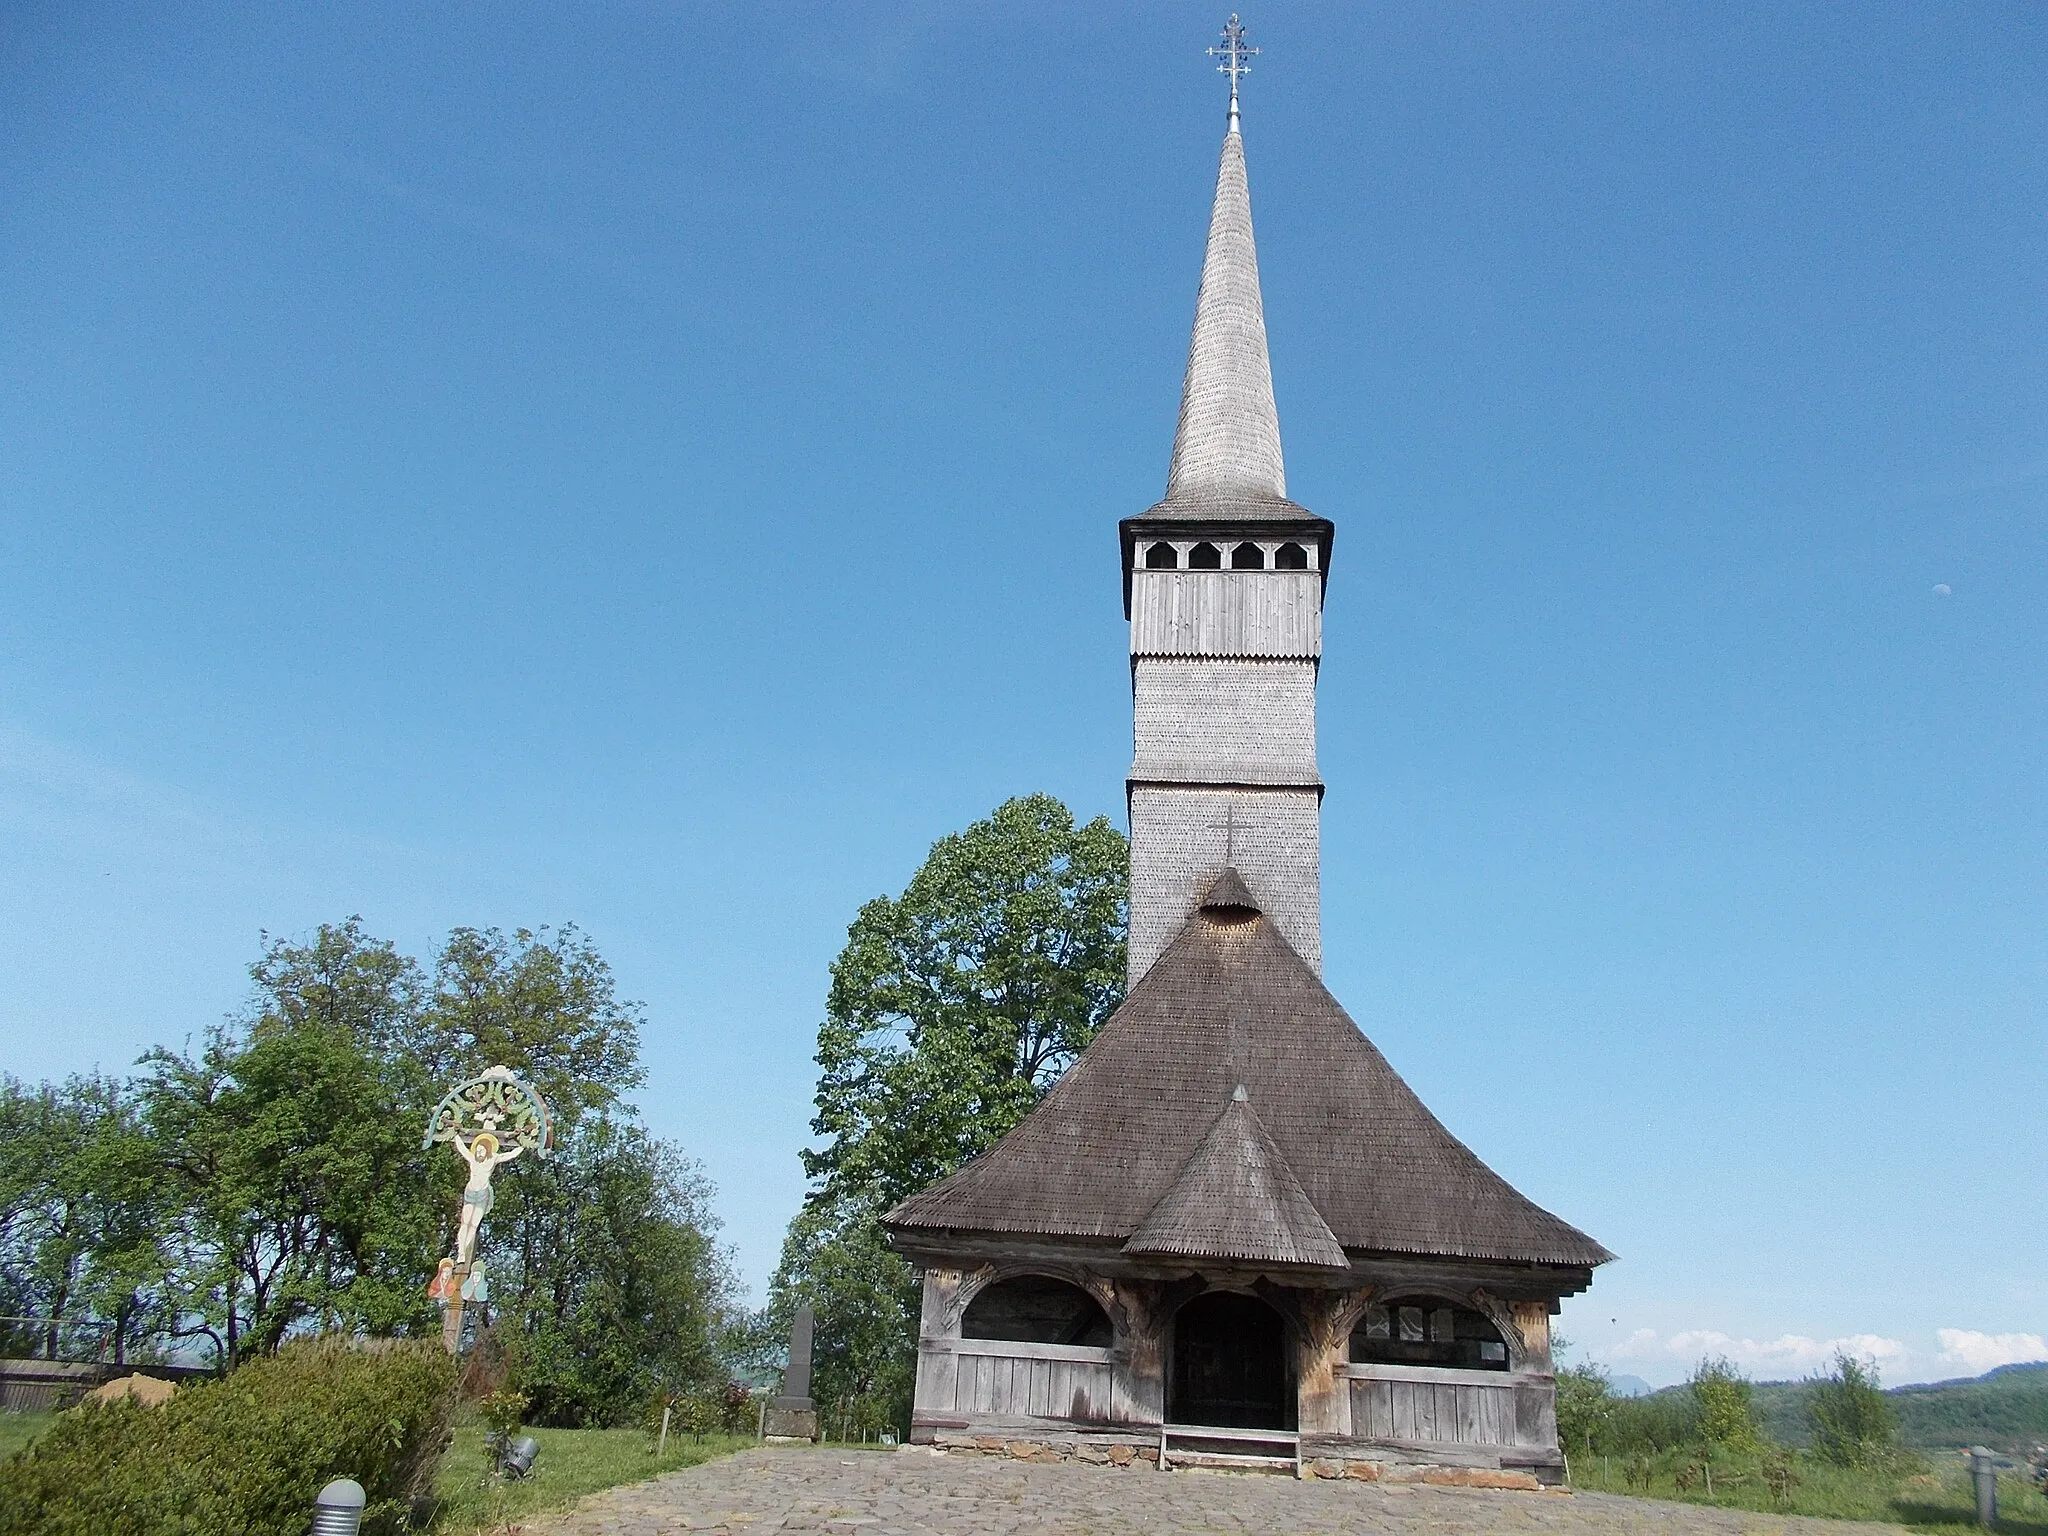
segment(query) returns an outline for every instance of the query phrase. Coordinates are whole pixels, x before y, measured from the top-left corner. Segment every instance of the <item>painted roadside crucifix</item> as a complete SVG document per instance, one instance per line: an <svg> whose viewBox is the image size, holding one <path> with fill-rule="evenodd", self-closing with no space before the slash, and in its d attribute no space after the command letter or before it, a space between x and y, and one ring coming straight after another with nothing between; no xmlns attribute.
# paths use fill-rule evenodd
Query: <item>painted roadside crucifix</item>
<svg viewBox="0 0 2048 1536"><path fill-rule="evenodd" d="M459 1350L465 1303L489 1300L485 1268L475 1255L482 1222L495 1202L491 1182L496 1169L530 1151L544 1159L553 1149L553 1129L550 1111L539 1093L503 1065L494 1065L477 1077L460 1084L444 1096L429 1117L423 1148L446 1142L463 1160L467 1170L453 1257L443 1258L427 1292L443 1310L443 1343L451 1355Z"/></svg>

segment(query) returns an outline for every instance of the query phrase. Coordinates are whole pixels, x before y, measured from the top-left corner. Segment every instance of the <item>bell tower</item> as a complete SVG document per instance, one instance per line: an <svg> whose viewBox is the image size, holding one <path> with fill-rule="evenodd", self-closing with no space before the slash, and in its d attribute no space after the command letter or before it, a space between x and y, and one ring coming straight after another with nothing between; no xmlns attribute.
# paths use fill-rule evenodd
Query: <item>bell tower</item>
<svg viewBox="0 0 2048 1536"><path fill-rule="evenodd" d="M1454 1480L1525 1489L1563 1480L1549 1319L1612 1255L1593 1239L1521 1195L1436 1119L1322 984L1316 687L1332 526L1287 497L1253 242L1236 87L1249 51L1234 15L1218 51L1233 88L1166 496L1120 528L1134 704L1128 995L1049 1093L986 1151L881 1216L890 1244L923 1275L912 1441L980 1456L991 1443L1039 1459L1302 1467L1342 1475L1432 1480L1431 1466L1458 1467Z"/></svg>
<svg viewBox="0 0 2048 1536"><path fill-rule="evenodd" d="M1215 54L1231 80L1231 96L1165 499L1120 525L1126 615L1130 623L1135 750L1127 785L1131 854L1128 981L1134 986L1195 911L1202 894L1227 866L1235 868L1290 946L1320 974L1320 779L1316 756L1316 685L1321 649L1321 613L1334 530L1333 525L1287 498L1254 241L1237 88L1253 50L1234 15Z"/></svg>

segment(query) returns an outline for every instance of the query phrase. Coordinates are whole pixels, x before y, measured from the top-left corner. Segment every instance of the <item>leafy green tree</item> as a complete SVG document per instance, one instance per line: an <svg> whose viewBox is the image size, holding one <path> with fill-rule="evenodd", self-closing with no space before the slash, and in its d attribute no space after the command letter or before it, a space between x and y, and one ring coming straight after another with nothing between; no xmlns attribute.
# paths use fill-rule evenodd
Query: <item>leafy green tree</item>
<svg viewBox="0 0 2048 1536"><path fill-rule="evenodd" d="M584 1110L609 1107L644 1078L638 1059L641 1004L618 1000L612 971L590 940L571 924L558 929L516 930L509 936L496 929L458 928L451 933L435 967L431 993L419 1016L411 1052L438 1082L476 1074L496 1062L511 1067L540 1091L560 1118L571 1122Z"/></svg>
<svg viewBox="0 0 2048 1536"><path fill-rule="evenodd" d="M532 1422L561 1425L607 1425L631 1422L652 1394L711 1390L726 1379L720 1344L737 1310L730 1261L716 1245L711 1187L695 1165L630 1121L599 1112L580 1116L551 1160L522 1160L517 1179L507 1181L485 1230L484 1249L499 1327L513 1331L519 1383L531 1401Z"/></svg>
<svg viewBox="0 0 2048 1536"><path fill-rule="evenodd" d="M810 1305L818 1322L814 1338L812 1396L821 1405L849 1404L872 1408L870 1419L908 1425L921 1286L911 1266L889 1247L876 1218L881 1212L856 1200L827 1196L808 1201L789 1226L772 1289L770 1314L762 1340L764 1363L780 1366L790 1318L799 1306Z"/></svg>
<svg viewBox="0 0 2048 1536"><path fill-rule="evenodd" d="M1613 1416L1614 1402L1608 1371L1596 1364L1583 1363L1556 1372L1556 1420L1560 1444L1568 1456L1589 1456Z"/></svg>
<svg viewBox="0 0 2048 1536"><path fill-rule="evenodd" d="M833 970L816 1058L820 1071L812 1129L823 1145L802 1155L814 1188L787 1235L763 1327L762 1350L779 1358L779 1334L798 1305L810 1304L817 1315L814 1397L907 1423L918 1311L917 1278L887 1244L876 1220L889 1206L976 1157L1025 1116L1123 1000L1128 854L1125 839L1102 817L1080 828L1060 801L1042 794L1007 801L986 819L939 841L900 898L878 897L861 908Z"/></svg>
<svg viewBox="0 0 2048 1536"><path fill-rule="evenodd" d="M1698 1413L1698 1432L1710 1445L1735 1450L1755 1450L1761 1443L1754 1406L1752 1385L1728 1359L1720 1357L1701 1360L1689 1382Z"/></svg>
<svg viewBox="0 0 2048 1536"><path fill-rule="evenodd" d="M985 820L940 840L900 898L879 897L862 907L834 966L816 1058L821 1069L813 1130L826 1144L803 1154L807 1175L884 1207L961 1166L1018 1123L1123 1000L1128 852L1125 840L1104 817L1077 829L1066 806L1043 794L1008 801Z"/></svg>
<svg viewBox="0 0 2048 1536"><path fill-rule="evenodd" d="M432 1269L437 1227L415 1118L402 1103L402 1080L351 1035L322 1020L263 1017L249 1031L215 1030L195 1055L156 1050L145 1057L145 1110L179 1211L179 1309L230 1363L253 1353L271 1353L300 1325L339 1326L383 1333L423 1327L431 1320L421 1279Z"/></svg>
<svg viewBox="0 0 2048 1536"><path fill-rule="evenodd" d="M1881 1466L1896 1452L1899 1440L1898 1412L1880 1388L1876 1365L1865 1365L1844 1352L1838 1352L1831 1372L1809 1381L1805 1405L1816 1452L1825 1459L1843 1466Z"/></svg>
<svg viewBox="0 0 2048 1536"><path fill-rule="evenodd" d="M52 1358L87 1341L124 1363L133 1343L150 1332L149 1320L162 1306L165 1268L163 1218L151 1146L123 1083L93 1074L31 1089L11 1078L0 1079L0 1286L11 1314L49 1318L36 1335L15 1337L9 1347L32 1349Z"/></svg>
<svg viewBox="0 0 2048 1536"><path fill-rule="evenodd" d="M248 1021L256 1031L315 1024L352 1038L368 1054L386 1063L417 1063L423 1070L432 1067L432 1042L421 1022L427 987L418 962L399 953L393 943L366 935L360 916L351 916L339 924L321 924L309 941L297 942L263 935L263 952L249 970L257 991Z"/></svg>
<svg viewBox="0 0 2048 1536"><path fill-rule="evenodd" d="M736 1310L728 1258L716 1247L710 1188L696 1168L640 1127L620 1095L639 1082L639 1005L620 1001L605 960L578 930L455 929L429 972L352 917L300 939L263 938L247 1010L182 1050L152 1050L132 1083L96 1078L34 1088L0 1079L0 1311L73 1321L107 1336L113 1352L205 1339L229 1367L311 1331L385 1335L436 1331L424 1285L451 1241L464 1169L442 1149L419 1145L428 1110L452 1083L502 1061L541 1088L557 1111L559 1151L502 1179L483 1249L514 1354L526 1364L540 1422L616 1422L644 1401L651 1383L710 1390L723 1383ZM54 1329L6 1344L55 1350Z"/></svg>

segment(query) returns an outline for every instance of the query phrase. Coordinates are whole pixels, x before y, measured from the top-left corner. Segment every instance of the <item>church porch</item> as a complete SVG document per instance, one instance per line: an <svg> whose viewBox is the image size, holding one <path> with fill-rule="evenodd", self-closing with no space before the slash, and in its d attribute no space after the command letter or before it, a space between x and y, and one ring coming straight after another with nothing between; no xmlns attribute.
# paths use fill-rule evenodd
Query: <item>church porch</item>
<svg viewBox="0 0 2048 1536"><path fill-rule="evenodd" d="M1197 1273L1101 1257L947 1257L927 1252L912 1440L953 1453L1156 1466L1164 1449L1168 1465L1257 1457L1309 1475L1508 1486L1556 1482L1563 1471L1556 1435L1548 1324L1557 1296L1580 1288L1571 1277L1492 1273L1507 1266L1384 1265L1364 1284L1221 1267ZM1516 1277L1551 1293L1502 1300L1498 1287ZM1244 1431L1227 1443L1175 1434L1179 1428Z"/></svg>

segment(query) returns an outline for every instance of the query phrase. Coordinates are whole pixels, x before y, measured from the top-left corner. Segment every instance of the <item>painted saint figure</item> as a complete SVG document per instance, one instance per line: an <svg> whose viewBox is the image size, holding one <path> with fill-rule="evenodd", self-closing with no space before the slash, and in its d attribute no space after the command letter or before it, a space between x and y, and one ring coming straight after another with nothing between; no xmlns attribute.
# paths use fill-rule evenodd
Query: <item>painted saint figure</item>
<svg viewBox="0 0 2048 1536"><path fill-rule="evenodd" d="M440 1260L435 1277L429 1284L427 1293L429 1298L445 1309L457 1294L459 1286L454 1273L454 1259L445 1257Z"/></svg>
<svg viewBox="0 0 2048 1536"><path fill-rule="evenodd" d="M525 1149L517 1144L503 1148L494 1132L483 1130L465 1141L458 1132L456 1139L468 1166L468 1175L463 1195L456 1250L456 1264L467 1267L472 1261L476 1242L482 1222L494 1202L491 1179L496 1167L519 1157Z"/></svg>

